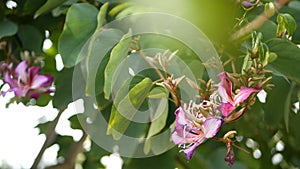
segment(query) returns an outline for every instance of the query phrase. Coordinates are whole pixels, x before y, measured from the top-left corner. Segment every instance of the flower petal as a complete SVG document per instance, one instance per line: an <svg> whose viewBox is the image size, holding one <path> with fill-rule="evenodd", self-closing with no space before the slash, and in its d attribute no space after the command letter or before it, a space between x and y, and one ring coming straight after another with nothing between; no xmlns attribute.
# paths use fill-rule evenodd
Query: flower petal
<svg viewBox="0 0 300 169"><path fill-rule="evenodd" d="M248 8L256 5L256 3L251 3L247 1L243 1L242 4L244 7Z"/></svg>
<svg viewBox="0 0 300 169"><path fill-rule="evenodd" d="M27 74L26 70L28 65L27 66L27 61L22 61L22 62L18 64L19 65L15 68L15 72L17 73L18 78L19 78L25 83L29 82L27 80Z"/></svg>
<svg viewBox="0 0 300 169"><path fill-rule="evenodd" d="M205 122L203 123L204 133L204 134L206 138L210 138L214 137L219 130L222 125L224 121L221 117L210 117L212 118L207 118Z"/></svg>
<svg viewBox="0 0 300 169"><path fill-rule="evenodd" d="M262 89L258 89L250 88L242 86L240 89L239 93L234 97L234 101L236 105L237 104L244 101L245 100L254 92L258 92Z"/></svg>
<svg viewBox="0 0 300 169"><path fill-rule="evenodd" d="M8 92L14 92L15 96L25 96L28 90L27 89L23 90L20 90L20 89L16 87L17 88L11 88L8 90L4 92L3 90L1 93L4 98L5 96Z"/></svg>
<svg viewBox="0 0 300 169"><path fill-rule="evenodd" d="M172 139L173 143L178 145L179 144L184 144L187 142L184 141L183 132L184 131L179 131L175 130L172 134Z"/></svg>
<svg viewBox="0 0 300 169"><path fill-rule="evenodd" d="M40 88L42 87L46 87L45 83L46 84L50 84L49 83L50 78L48 76L42 75L35 75L32 80L31 84L31 88L34 89Z"/></svg>
<svg viewBox="0 0 300 169"><path fill-rule="evenodd" d="M28 97L31 98L38 99L40 97L40 93L33 91L31 91L28 93Z"/></svg>
<svg viewBox="0 0 300 169"><path fill-rule="evenodd" d="M54 79L53 76L49 75L42 75L45 76L48 78L47 82L42 84L42 87L46 87L46 88L50 87Z"/></svg>
<svg viewBox="0 0 300 169"><path fill-rule="evenodd" d="M226 72L223 72L219 74L219 77L221 81L218 88L218 92L221 97L223 102L228 102L233 103L232 90L232 83L229 78Z"/></svg>
<svg viewBox="0 0 300 169"><path fill-rule="evenodd" d="M184 152L188 161L189 160L191 159L194 152L195 148L201 144L205 139L202 139L204 140L200 142L196 142L191 146L184 150Z"/></svg>
<svg viewBox="0 0 300 169"><path fill-rule="evenodd" d="M220 109L221 112L223 116L227 117L236 107L237 106L231 105L233 104L226 102L228 103L222 103Z"/></svg>
<svg viewBox="0 0 300 169"><path fill-rule="evenodd" d="M8 84L10 87L11 88L19 87L18 86L18 81L12 78L8 72L5 74L4 81L4 82Z"/></svg>
<svg viewBox="0 0 300 169"><path fill-rule="evenodd" d="M176 127L179 126L183 126L187 125L187 126L191 127L191 122L190 120L186 118L185 111L181 108L183 107L178 107L180 108L177 108L175 112L176 118Z"/></svg>
<svg viewBox="0 0 300 169"><path fill-rule="evenodd" d="M37 75L38 75L41 70L41 68L36 66L31 66L33 67L28 68L29 79L31 80Z"/></svg>

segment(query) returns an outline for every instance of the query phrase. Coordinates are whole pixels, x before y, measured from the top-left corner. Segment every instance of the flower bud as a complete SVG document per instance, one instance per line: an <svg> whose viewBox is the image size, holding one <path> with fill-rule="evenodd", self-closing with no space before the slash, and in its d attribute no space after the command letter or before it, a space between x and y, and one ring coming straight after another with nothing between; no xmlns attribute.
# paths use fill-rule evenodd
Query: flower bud
<svg viewBox="0 0 300 169"><path fill-rule="evenodd" d="M273 2L268 2L270 3L266 3L265 6L264 11L265 15L269 18L271 17L275 14L276 10L276 8Z"/></svg>

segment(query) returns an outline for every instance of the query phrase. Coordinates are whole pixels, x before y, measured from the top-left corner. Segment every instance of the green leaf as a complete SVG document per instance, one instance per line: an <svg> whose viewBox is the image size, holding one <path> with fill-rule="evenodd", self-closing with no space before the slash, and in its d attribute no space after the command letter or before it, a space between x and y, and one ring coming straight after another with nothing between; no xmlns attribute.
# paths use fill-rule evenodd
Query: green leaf
<svg viewBox="0 0 300 169"><path fill-rule="evenodd" d="M52 100L52 96L51 96L48 94L43 93L39 95L41 96L36 100L36 105L39 106L43 106L41 107L47 106L50 100Z"/></svg>
<svg viewBox="0 0 300 169"><path fill-rule="evenodd" d="M297 96L298 98L298 102L300 102L300 89L298 89Z"/></svg>
<svg viewBox="0 0 300 169"><path fill-rule="evenodd" d="M275 38L276 38L276 33L277 25L275 24L276 23L270 20L267 20L257 31L262 33L263 35L263 39L261 40L266 41L270 39Z"/></svg>
<svg viewBox="0 0 300 169"><path fill-rule="evenodd" d="M97 23L98 21L97 30L99 30L105 23L105 18L106 16L109 3L108 2L104 4L103 4L100 9L97 17Z"/></svg>
<svg viewBox="0 0 300 169"><path fill-rule="evenodd" d="M1 21L0 24L0 39L2 39L2 38L7 36L11 36L17 33L18 29L17 23L16 25L14 22L8 21Z"/></svg>
<svg viewBox="0 0 300 169"><path fill-rule="evenodd" d="M34 18L36 18L40 15L44 13L46 13L57 7L62 4L66 1L68 0L46 0L48 1L35 12Z"/></svg>
<svg viewBox="0 0 300 169"><path fill-rule="evenodd" d="M300 126L299 120L300 122L300 116L299 112L296 114L293 112L292 111L289 117L290 119L290 132L288 134L290 135L290 139L292 140L291 146L292 145L298 150L300 150L299 146L300 138L300 134L299 130Z"/></svg>
<svg viewBox="0 0 300 169"><path fill-rule="evenodd" d="M63 62L65 66L70 67L74 66L78 61L79 63L78 56L82 48L87 41L96 29L97 25L97 16L98 10L93 6L89 4L85 3L81 3L77 4L73 4L68 11L64 28L59 40L58 47L59 53L61 54Z"/></svg>
<svg viewBox="0 0 300 169"><path fill-rule="evenodd" d="M41 32L35 27L31 25L20 25L19 28L18 35L21 41L23 50L33 51L37 54L39 54L41 51L43 43L43 36Z"/></svg>
<svg viewBox="0 0 300 169"><path fill-rule="evenodd" d="M146 78L143 80L131 89L127 95L122 99L118 105L114 105L116 109L111 110L116 112L112 112L113 118L114 119L111 118L109 122L109 126L107 132L109 134L111 133L116 140L120 139L123 133L125 132L134 116L146 98L152 86L152 82L150 78ZM112 131L116 130L116 132Z"/></svg>
<svg viewBox="0 0 300 169"><path fill-rule="evenodd" d="M287 81L287 80L282 77L277 76L273 76L271 83L275 85L275 87L271 89L273 90L268 91L268 93L265 105L263 107L265 112L265 116L264 118L266 123L269 124L276 125L280 125L281 120L284 118L284 119L287 124L286 117L284 116L288 116L285 114L290 112L291 111L286 112L290 105L290 95L291 89L290 85Z"/></svg>
<svg viewBox="0 0 300 169"><path fill-rule="evenodd" d="M118 67L118 66L127 55L128 57L129 47L130 49L131 35L131 31L130 31L122 37L121 41L114 47L111 53L109 61L105 69L104 76L105 74L104 88L105 98L108 99L109 99L111 92L111 91L113 76Z"/></svg>
<svg viewBox="0 0 300 169"><path fill-rule="evenodd" d="M300 69L299 65L300 61L300 48L299 48L294 44L293 43L288 41L289 40L277 39L272 39L266 42L269 47L270 52L273 52L277 54L277 59L274 61L268 64L267 68L273 70L275 74L279 75L283 75L293 79L300 79Z"/></svg>
<svg viewBox="0 0 300 169"><path fill-rule="evenodd" d="M276 35L277 33L277 37L280 37L283 32L284 34L285 30L286 30L289 36L293 36L291 35L295 32L296 28L296 25L297 27L295 19L290 14L286 13L284 14L278 14L277 19L278 25Z"/></svg>
<svg viewBox="0 0 300 169"><path fill-rule="evenodd" d="M291 100L294 84L295 83L292 83L290 89L289 87L289 91L288 91L286 99L284 103L284 109L283 114L284 112L284 117L283 115L284 119L285 125L287 132L289 132L289 118L291 111Z"/></svg>
<svg viewBox="0 0 300 169"><path fill-rule="evenodd" d="M71 123L71 128L74 129L82 129L82 127L78 119L80 117L77 117L81 115L80 114L76 114L72 116L68 119Z"/></svg>
<svg viewBox="0 0 300 169"><path fill-rule="evenodd" d="M40 8L41 5L42 7L43 2L44 4L46 0L24 0L23 3L24 1L23 12L22 10L22 15L33 15L34 12ZM19 4L21 6L20 4L17 0L18 4L18 6L19 8Z"/></svg>
<svg viewBox="0 0 300 169"><path fill-rule="evenodd" d="M109 52L113 46L114 46L118 43L121 38L123 34L120 30L114 29L105 29L107 30L102 30L95 33L94 34L91 38L89 42L83 49L80 53L80 57L87 57L87 82L86 91L87 95L95 95L99 94L103 92L104 80L104 71L108 61L109 57ZM94 88L96 84L97 88Z"/></svg>
<svg viewBox="0 0 300 169"><path fill-rule="evenodd" d="M49 122L41 123L39 124L34 127L39 129L39 134L46 134L47 131L49 126L51 123L51 121L47 121Z"/></svg>
<svg viewBox="0 0 300 169"><path fill-rule="evenodd" d="M111 109L111 114L109 119L109 123L113 121L116 113L117 113L116 106L117 108L120 102L121 102L123 98L125 98L127 94L127 90L126 90L128 86L131 83L129 82L131 81L128 80L124 81L122 85L117 92L113 102L113 105ZM107 134L111 134L112 133L109 129L108 127L107 132Z"/></svg>
<svg viewBox="0 0 300 169"><path fill-rule="evenodd" d="M149 130L147 135L147 139L145 144L144 151L146 154L150 152L150 148L151 144L149 143L148 142L152 136L156 135L158 133L165 127L167 118L168 116L168 94L166 90L164 88L158 87L159 88L154 88L150 93L150 95L154 96L161 96L160 98L152 99L149 100L149 104L151 116L151 122Z"/></svg>
<svg viewBox="0 0 300 169"><path fill-rule="evenodd" d="M58 72L57 77L54 82L55 86L56 86L55 93L53 97L53 107L58 109L62 109L67 107L69 103L73 102L75 100L79 99L79 97L84 95L84 89L81 89L75 85L78 83L85 84L84 78L82 77L80 73L76 73L76 81L74 82L73 76L74 72L74 68L64 68L62 71ZM79 88L76 91L72 90L72 88L77 88L75 87Z"/></svg>
<svg viewBox="0 0 300 169"><path fill-rule="evenodd" d="M72 146L74 142L73 137L71 136L56 135L56 138L54 143L52 144L58 144L60 148L59 149L57 156L60 157L62 157L67 158L70 152Z"/></svg>
<svg viewBox="0 0 300 169"><path fill-rule="evenodd" d="M98 168L103 169L105 168L99 161L103 156L111 154L111 153L105 150L101 147L96 144L95 142L91 142L91 147L90 151L85 153L86 160L83 162L82 167L87 169Z"/></svg>
<svg viewBox="0 0 300 169"><path fill-rule="evenodd" d="M53 99L53 107L55 108L62 109L67 107L69 103L70 103L73 101L72 94L72 78L74 69L72 68L64 68L62 71L57 74L57 77L54 82L56 87L55 93Z"/></svg>
<svg viewBox="0 0 300 169"><path fill-rule="evenodd" d="M109 11L109 16L113 16L111 17L115 16L120 12L130 6L130 3L122 3L116 6L112 9Z"/></svg>

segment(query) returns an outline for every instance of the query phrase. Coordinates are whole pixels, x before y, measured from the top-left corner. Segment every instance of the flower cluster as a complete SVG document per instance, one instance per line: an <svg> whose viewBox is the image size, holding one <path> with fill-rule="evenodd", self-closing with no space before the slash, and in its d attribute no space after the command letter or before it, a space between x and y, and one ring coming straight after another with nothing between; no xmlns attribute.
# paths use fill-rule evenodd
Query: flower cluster
<svg viewBox="0 0 300 169"><path fill-rule="evenodd" d="M2 91L2 95L5 96L7 92L14 92L15 96L20 97L27 97L36 99L39 98L40 94L43 93L50 93L54 91L55 90L49 89L53 81L53 76L49 75L40 75L41 68L37 66L33 66L29 67L27 61L21 61L23 62L19 63L15 69L12 69L10 65L10 67L3 63L2 66L3 67L5 66L6 69L4 77L4 83L7 83L10 87L8 91Z"/></svg>
<svg viewBox="0 0 300 169"><path fill-rule="evenodd" d="M217 88L212 90L209 100L202 100L199 105L191 101L189 105L185 104L177 109L175 112L176 118L176 124L174 132L172 134L172 138L173 142L181 147L183 152L185 153L187 159L190 160L196 147L198 146L206 140L215 137L217 133L220 129L224 122L230 122L238 119L244 114L246 110L246 106L242 104L250 97L252 93L257 93L262 89L258 87L256 88L250 88L242 85L237 93L233 92L233 86L227 73L223 72L219 74L220 82ZM226 143L228 150L225 159L229 166L232 166L234 162L234 153L231 147L233 143L230 138L233 137L231 132L231 137L227 136L220 140ZM221 99L215 99L216 96Z"/></svg>

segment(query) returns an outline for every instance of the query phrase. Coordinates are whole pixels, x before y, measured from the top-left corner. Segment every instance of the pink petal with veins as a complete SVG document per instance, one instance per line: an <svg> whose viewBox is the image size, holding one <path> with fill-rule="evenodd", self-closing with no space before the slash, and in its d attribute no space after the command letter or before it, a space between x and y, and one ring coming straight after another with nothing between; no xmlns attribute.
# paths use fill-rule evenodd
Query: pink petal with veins
<svg viewBox="0 0 300 169"><path fill-rule="evenodd" d="M213 117L206 119L207 120L203 123L204 133L204 134L206 138L210 138L214 137L219 130L223 123L223 119L220 117Z"/></svg>
<svg viewBox="0 0 300 169"><path fill-rule="evenodd" d="M256 92L258 92L262 89L258 89L250 88L242 86L240 89L239 93L234 97L235 104L237 104L244 101L245 100L253 93Z"/></svg>
<svg viewBox="0 0 300 169"><path fill-rule="evenodd" d="M18 64L19 65L15 68L15 72L16 72L18 77L25 83L28 83L27 77L28 79L26 70L27 68L27 61L22 61L22 62Z"/></svg>

